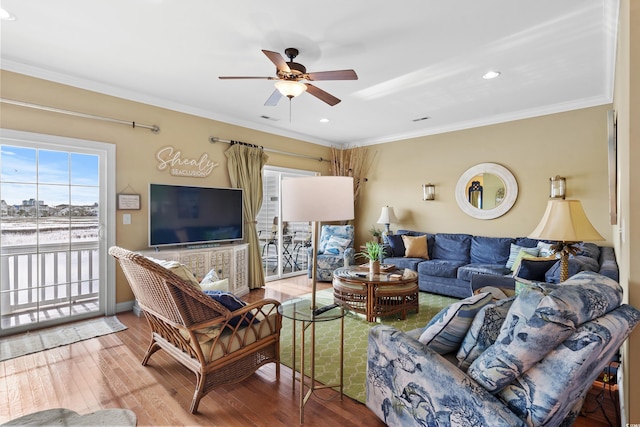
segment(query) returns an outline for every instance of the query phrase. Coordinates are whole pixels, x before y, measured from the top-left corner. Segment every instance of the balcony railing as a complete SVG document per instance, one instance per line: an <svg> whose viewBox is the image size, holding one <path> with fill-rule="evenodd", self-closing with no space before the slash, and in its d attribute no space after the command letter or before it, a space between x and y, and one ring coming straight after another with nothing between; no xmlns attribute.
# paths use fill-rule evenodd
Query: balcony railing
<svg viewBox="0 0 640 427"><path fill-rule="evenodd" d="M1 248L0 257L0 315L5 316L17 313L61 307L70 307L75 304L99 299L99 241L87 241L71 244L19 245Z"/></svg>

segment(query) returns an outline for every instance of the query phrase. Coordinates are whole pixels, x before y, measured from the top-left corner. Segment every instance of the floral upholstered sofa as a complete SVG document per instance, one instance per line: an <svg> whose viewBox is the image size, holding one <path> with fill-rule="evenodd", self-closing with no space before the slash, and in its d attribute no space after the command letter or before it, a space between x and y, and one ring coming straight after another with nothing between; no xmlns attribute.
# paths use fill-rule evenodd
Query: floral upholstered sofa
<svg viewBox="0 0 640 427"><path fill-rule="evenodd" d="M389 326L381 325L372 328L369 335L366 387L366 405L390 426L547 426L572 425L593 382L618 352L619 348L640 320L640 310L622 303L622 289L616 281L594 272L580 272L561 285L542 283L533 283L523 288L516 297L493 301L491 294L481 293L453 304L434 317L426 327L404 333Z"/></svg>

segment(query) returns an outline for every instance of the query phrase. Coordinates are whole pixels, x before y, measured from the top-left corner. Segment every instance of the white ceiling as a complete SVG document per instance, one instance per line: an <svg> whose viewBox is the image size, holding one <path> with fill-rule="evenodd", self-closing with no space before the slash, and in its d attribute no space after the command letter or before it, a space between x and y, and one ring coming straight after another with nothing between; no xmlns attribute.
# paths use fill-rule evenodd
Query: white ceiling
<svg viewBox="0 0 640 427"><path fill-rule="evenodd" d="M1 6L16 16L15 21L1 21L1 68L280 135L326 145L364 145L438 133L609 103L612 99L619 0L407 0L403 1L327 0L314 2L279 2L259 0L214 1L208 0L1 0ZM360 78L356 81L318 81L313 84L343 100L333 108L306 93L290 101L284 97L276 107L263 106L273 89L272 80L218 80L220 75L275 76L275 67L260 49L283 52L289 46L301 50L295 61L304 64L310 72L353 68ZM487 70L500 70L501 76L491 81L481 78ZM413 121L428 115L429 120Z"/></svg>

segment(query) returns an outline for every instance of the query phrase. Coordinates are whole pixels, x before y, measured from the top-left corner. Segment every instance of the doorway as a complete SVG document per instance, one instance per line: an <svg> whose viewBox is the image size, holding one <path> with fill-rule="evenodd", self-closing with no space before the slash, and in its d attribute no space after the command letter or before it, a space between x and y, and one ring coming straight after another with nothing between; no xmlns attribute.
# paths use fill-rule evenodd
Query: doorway
<svg viewBox="0 0 640 427"><path fill-rule="evenodd" d="M263 203L257 218L257 227L265 279L269 281L307 273L308 263L308 252L311 245L311 226L309 222L283 222L281 215L281 183L283 179L318 175L313 171L308 171L264 166L263 171Z"/></svg>
<svg viewBox="0 0 640 427"><path fill-rule="evenodd" d="M112 266L108 275L108 247L115 242L115 195L108 197L112 190L115 173L115 148L113 144L13 131L2 129L0 136L0 336L115 312L115 283Z"/></svg>

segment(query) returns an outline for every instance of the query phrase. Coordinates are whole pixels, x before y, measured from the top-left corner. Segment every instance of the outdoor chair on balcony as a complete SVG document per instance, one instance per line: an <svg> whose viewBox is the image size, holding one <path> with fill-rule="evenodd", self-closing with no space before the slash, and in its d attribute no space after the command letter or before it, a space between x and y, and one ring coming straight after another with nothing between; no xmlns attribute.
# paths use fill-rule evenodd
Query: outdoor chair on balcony
<svg viewBox="0 0 640 427"><path fill-rule="evenodd" d="M134 252L114 246L109 251L119 262L151 329L151 340L141 365L146 365L154 352L162 349L188 369L195 373L196 383L190 413L196 413L201 398L214 388L221 385L239 382L250 376L262 365L271 362L276 363L276 376L279 376L279 337L281 326L281 318L277 310L280 302L270 299L264 299L231 311L195 286L152 260Z"/></svg>

